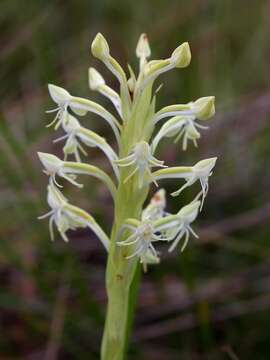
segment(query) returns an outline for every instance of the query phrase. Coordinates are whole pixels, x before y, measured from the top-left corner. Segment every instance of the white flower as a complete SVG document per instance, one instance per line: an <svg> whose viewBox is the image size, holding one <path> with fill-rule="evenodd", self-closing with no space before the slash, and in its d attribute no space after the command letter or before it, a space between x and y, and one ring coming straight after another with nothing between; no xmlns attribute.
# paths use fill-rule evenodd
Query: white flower
<svg viewBox="0 0 270 360"><path fill-rule="evenodd" d="M199 195L202 195L201 209L202 208L204 200L207 194L209 186L208 182L209 178L212 174L212 171L215 165L217 158L215 157L207 159L200 161L191 167L173 167L156 171L152 174L155 180L170 178L185 178L186 182L180 189L172 193L173 196L178 196L185 188L190 186L194 184L195 182L199 181L201 185L201 191Z"/></svg>
<svg viewBox="0 0 270 360"><path fill-rule="evenodd" d="M75 181L77 174L83 174L92 176L97 178L101 180L107 186L113 197L114 197L116 189L114 184L110 177L103 171L99 168L89 164L65 161L60 160L59 158L54 155L46 153L38 152L38 156L44 167L44 173L50 177L50 182L58 187L62 187L56 180L56 176L62 177L74 185L80 188L84 186Z"/></svg>
<svg viewBox="0 0 270 360"><path fill-rule="evenodd" d="M72 217L71 213L67 211L68 200L52 185L48 185L48 194L47 199L48 203L52 210L41 216L37 219L42 219L50 217L49 221L49 225L51 240L54 240L54 236L53 225L55 224L58 230L64 241L68 242L68 239L66 235L67 230L76 228L81 227L85 227L88 225L84 219L76 219Z"/></svg>
<svg viewBox="0 0 270 360"><path fill-rule="evenodd" d="M135 219L127 219L121 227L117 237L117 245L122 247L131 246L131 254L126 257L126 259L130 259L136 256L141 260L139 261L145 265L152 263L158 263L159 259L158 254L153 244L159 241L173 242L168 251L172 251L177 245L184 235L185 239L181 249L183 251L187 244L190 234L197 236L191 227L190 224L196 219L201 202L196 200L181 209L176 215L156 216L156 219L145 218L140 221ZM124 230L128 230L132 233L124 240L120 240Z"/></svg>
<svg viewBox="0 0 270 360"><path fill-rule="evenodd" d="M69 92L62 88L58 86L52 84L48 84L48 89L51 97L54 102L58 105L56 109L49 110L45 112L50 113L56 112L56 115L52 122L47 125L47 127L49 127L55 124L55 129L58 129L67 110L72 97L69 93Z"/></svg>
<svg viewBox="0 0 270 360"><path fill-rule="evenodd" d="M78 228L82 228L89 227L99 238L102 243L107 250L109 245L109 240L107 236L95 221L92 216L87 213L83 210L75 206L69 204L67 199L63 195L54 185L50 184L48 187L48 191L47 200L49 205L51 209L48 213L37 218L40 219L44 219L49 217L49 225L50 235L52 242L54 239L54 235L53 226L55 225L61 236L65 242L68 242L68 238L66 234L67 230L74 230Z"/></svg>
<svg viewBox="0 0 270 360"><path fill-rule="evenodd" d="M192 167L191 174L187 177L186 178L186 184L185 184L178 190L171 194L175 196L179 195L185 188L192 185L197 181L199 181L201 185L202 191L202 204L207 194L209 188L209 184L208 182L209 178L212 174L212 171L216 163L217 158L215 156L214 158L210 158L208 159L202 160L197 163Z"/></svg>
<svg viewBox="0 0 270 360"><path fill-rule="evenodd" d="M119 176L119 172L115 162L118 158L116 154L109 144L107 143L105 139L94 132L81 126L78 120L74 116L67 114L64 122L63 120L63 128L66 133L67 134L53 141L56 142L67 139L63 150L65 154L65 159L69 154L74 154L76 161L81 162L80 154L79 151L80 151L85 155L87 155L81 143L89 147L98 147L106 156L110 162L112 166L117 177Z"/></svg>
<svg viewBox="0 0 270 360"><path fill-rule="evenodd" d="M49 92L53 100L58 105L56 109L51 110L47 111L48 113L53 112L57 112L57 113L53 121L46 126L48 127L55 124L55 129L58 129L61 124L63 125L68 114L68 107L76 114L80 116L84 116L89 112L94 113L100 116L109 123L114 133L118 143L120 139L119 130L120 126L118 122L113 115L108 112L108 111L98 104L92 101L80 97L76 97L71 95L64 89L55 85L49 84L48 86Z"/></svg>
<svg viewBox="0 0 270 360"><path fill-rule="evenodd" d="M152 155L151 149L148 143L143 140L135 145L131 154L124 158L114 161L121 167L135 166L134 170L133 170L123 182L126 182L134 175L138 172L139 178L139 188L142 188L145 180L145 176L149 176L151 179L157 185L152 176L151 171L151 167L165 167L164 162L157 159Z"/></svg>
<svg viewBox="0 0 270 360"><path fill-rule="evenodd" d="M122 229L127 228L134 231L127 239L116 243L120 246L136 245L134 251L131 255L126 258L129 259L137 255L139 257L144 254L149 250L157 258L157 253L153 246L152 242L159 241L161 237L154 234L154 229L150 221L144 221L136 226L129 224L124 224Z"/></svg>
<svg viewBox="0 0 270 360"><path fill-rule="evenodd" d="M207 96L209 97L198 98L195 102L191 102L186 104L176 104L167 106L163 108L156 113L153 118L153 125L157 124L161 120L168 117L177 116L190 116L200 120L206 120L214 116L215 112L215 96Z"/></svg>
<svg viewBox="0 0 270 360"><path fill-rule="evenodd" d="M74 185L78 187L82 187L82 185L78 183L74 180L74 176L67 174L64 168L64 164L66 163L54 155L48 153L38 152L38 154L39 158L45 169L44 168L43 172L50 177L50 182L55 185L59 187L63 187L56 181L56 175L62 177Z"/></svg>
<svg viewBox="0 0 270 360"><path fill-rule="evenodd" d="M126 229L130 230L132 233L128 238L123 241L118 241L117 244L119 246L132 246L132 251L131 255L127 256L126 259L130 259L136 256L139 258L144 267L148 264L153 263L159 263L159 258L158 254L153 245L154 242L163 241L168 241L167 237L160 233L158 227L156 228L153 222L149 220L139 221L135 219L127 219L125 223L122 226L118 235L118 238L120 238L123 231Z"/></svg>
<svg viewBox="0 0 270 360"><path fill-rule="evenodd" d="M181 253L185 248L188 242L190 235L191 234L197 238L198 238L198 236L191 227L190 225L196 218L198 214L200 206L200 201L195 201L185 206L178 212L176 216L178 217L179 221L179 222L175 227L175 229L171 229L167 232L167 236L171 236L174 237L173 243L172 244L169 249L169 252L173 251L178 244L184 235L185 237L184 242L181 248Z"/></svg>
<svg viewBox="0 0 270 360"><path fill-rule="evenodd" d="M161 128L153 140L152 145L153 151L154 153L158 145L162 138L169 137L176 137L174 141L175 143L179 141L182 136L183 140L182 146L183 150L187 150L187 145L189 140L193 141L195 147L197 145L197 141L201 136L197 129L207 129L208 127L203 126L199 124L195 121L197 119L193 116L187 116L179 115L181 116L176 116L167 121Z"/></svg>

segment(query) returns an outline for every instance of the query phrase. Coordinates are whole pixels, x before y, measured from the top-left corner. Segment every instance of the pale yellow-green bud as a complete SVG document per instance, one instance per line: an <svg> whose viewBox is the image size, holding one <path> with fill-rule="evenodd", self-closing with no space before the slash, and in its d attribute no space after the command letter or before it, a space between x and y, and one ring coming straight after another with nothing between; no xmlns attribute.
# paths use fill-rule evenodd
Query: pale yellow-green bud
<svg viewBox="0 0 270 360"><path fill-rule="evenodd" d="M92 67L90 67L89 70L88 75L89 73L89 86L91 90L98 90L99 87L106 84L103 78L99 72L95 69Z"/></svg>
<svg viewBox="0 0 270 360"><path fill-rule="evenodd" d="M210 117L214 116L215 112L215 97L213 96L209 96L207 97L203 97L195 101L192 105L192 109L198 119L203 120L209 119Z"/></svg>
<svg viewBox="0 0 270 360"><path fill-rule="evenodd" d="M93 56L101 60L102 61L106 60L109 57L110 53L109 45L104 37L101 33L98 33L94 39L91 46L91 49Z"/></svg>
<svg viewBox="0 0 270 360"><path fill-rule="evenodd" d="M184 42L184 43L177 47L173 52L170 59L176 68L182 68L186 67L190 64L191 58L191 54L190 47L188 43L189 42Z"/></svg>

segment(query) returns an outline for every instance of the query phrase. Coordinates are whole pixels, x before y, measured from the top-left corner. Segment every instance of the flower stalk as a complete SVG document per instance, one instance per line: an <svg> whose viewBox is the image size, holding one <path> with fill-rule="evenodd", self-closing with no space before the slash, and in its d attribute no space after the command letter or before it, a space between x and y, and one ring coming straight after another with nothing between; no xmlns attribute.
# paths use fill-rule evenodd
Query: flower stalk
<svg viewBox="0 0 270 360"><path fill-rule="evenodd" d="M179 166L169 167L155 156L161 139L174 137L176 142L183 137L183 150L187 149L190 139L196 147L201 135L199 130L207 128L198 122L211 118L215 114L214 96L204 97L187 104L169 105L156 112L156 96L157 90L153 90L159 75L174 68L184 68L189 65L191 58L190 46L186 42L177 47L168 59L148 61L151 51L146 34L142 34L137 44L136 53L139 60L139 71L137 76L129 65L129 78L122 67L111 55L109 46L103 35L97 34L91 45L92 55L101 60L119 81L119 93L109 87L100 73L91 67L89 71L89 87L111 101L114 106L116 115L112 114L100 105L90 100L73 96L66 90L58 86L49 84L49 91L53 101L57 104L57 108L52 110L56 115L51 124L57 130L61 127L64 132L55 142L66 140L63 147L64 161L49 153L39 152L39 158L44 168L44 173L49 176L48 195L47 199L51 210L40 219L49 217L49 225L52 241L54 237L53 227L56 227L63 239L68 242L67 230L74 230L79 227L88 228L95 233L107 251L106 286L108 300L105 324L101 348L101 360L124 360L135 300L135 286L141 266L145 272L149 266L160 263L160 253L156 248L157 243L162 242L169 243L168 251L173 251L181 243L180 250L184 251L190 237L198 237L191 225L196 219L203 206L209 187L209 180L216 162L216 158L204 159L191 166ZM87 175L101 180L111 193L114 204L114 217L110 238L89 213L69 203L60 190L64 186L58 182L66 181L77 187L83 186L76 178L82 175ZM161 180L173 179L186 182L171 195L179 196L184 189L199 181L202 189L191 202L182 207L174 214L166 212L166 194L164 189L159 189L153 196L148 205L144 208L152 184L158 187ZM88 113L97 114L109 124L116 139L116 145L111 145L101 136L83 126L78 119ZM112 166L112 176L95 166L82 162L81 155L87 156L87 149L95 146L103 153ZM75 161L66 161L69 155L74 155Z"/></svg>

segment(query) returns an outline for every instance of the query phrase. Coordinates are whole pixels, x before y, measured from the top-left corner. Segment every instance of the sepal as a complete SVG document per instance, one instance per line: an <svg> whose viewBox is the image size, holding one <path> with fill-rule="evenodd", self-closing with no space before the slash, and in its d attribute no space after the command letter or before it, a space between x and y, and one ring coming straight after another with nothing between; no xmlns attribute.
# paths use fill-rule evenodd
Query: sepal
<svg viewBox="0 0 270 360"><path fill-rule="evenodd" d="M213 96L207 96L209 97L204 97L200 98L193 103L191 103L191 109L198 119L202 120L206 120L214 116L215 114L215 97Z"/></svg>

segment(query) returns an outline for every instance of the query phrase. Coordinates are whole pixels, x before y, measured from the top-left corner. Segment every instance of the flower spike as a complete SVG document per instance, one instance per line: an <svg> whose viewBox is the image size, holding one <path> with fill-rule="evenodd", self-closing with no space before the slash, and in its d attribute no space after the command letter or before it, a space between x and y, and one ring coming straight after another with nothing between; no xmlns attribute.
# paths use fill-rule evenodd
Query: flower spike
<svg viewBox="0 0 270 360"><path fill-rule="evenodd" d="M129 303L133 295L132 288L139 264L146 271L148 264L159 264L161 255L157 247L159 241L168 246L169 253L180 245L180 252L184 251L190 238L198 237L192 226L202 209L209 187L209 178L212 174L217 158L215 157L202 160L191 166L166 167L155 155L159 144L165 137L176 143L180 140L183 151L192 143L197 146L203 130L208 128L202 123L215 115L215 96L208 96L183 104L172 104L156 110L156 101L160 88L164 85L155 83L159 75L173 69L187 67L192 59L189 45L186 41L172 51L167 58L159 60L150 60L151 51L146 33L141 34L136 47L139 68L137 73L127 62L127 73L112 56L108 42L102 34L98 32L91 45L92 54L108 68L119 82L119 90L112 89L98 71L91 66L88 71L89 88L108 98L115 109L112 113L93 101L72 95L61 87L50 84L49 91L52 99L57 105L51 112L55 112L56 116L50 125L64 130L64 134L54 141L63 141L64 160L47 153L38 153L45 174L49 176L49 182L47 199L51 211L39 218L49 218L49 228L52 240L56 227L64 241L68 241L68 230L89 227L99 238L108 252L106 279L106 289L108 297L108 307L106 319L106 326L101 349L101 358L110 358L113 352L115 358L122 359L125 348L125 335L128 317ZM83 187L77 180L82 174L100 179L108 188L114 200L114 218L111 231L111 240L91 216L83 210L70 204L67 198L60 191L65 180L78 187ZM144 207L152 182L157 186L157 182L163 179L180 179L177 188L171 195L178 196L188 187L198 183L199 190L193 201L178 209L176 213L168 212L166 208L166 191L159 188ZM104 119L112 129L118 145L116 149L108 143L105 138L81 125L78 118L92 112ZM116 179L112 179L108 174L95 166L81 162L82 155L87 156L88 147L96 147L104 153L112 166ZM66 161L70 154L75 157L75 161Z"/></svg>
<svg viewBox="0 0 270 360"><path fill-rule="evenodd" d="M149 176L151 180L157 185L157 184L153 178L151 172L151 167L168 167L164 165L164 161L161 161L157 159L152 155L150 146L147 142L141 141L135 145L133 150L131 154L114 162L120 167L128 167L134 165L135 169L128 175L128 177L123 181L126 182L134 175L138 172L139 174L139 188L143 188L142 187L145 181L145 175Z"/></svg>

